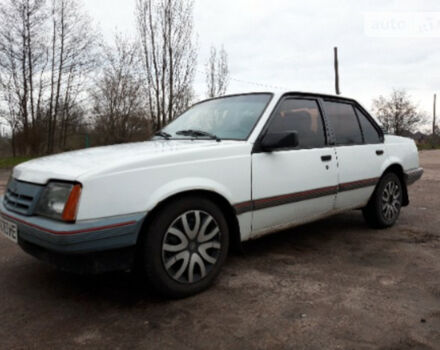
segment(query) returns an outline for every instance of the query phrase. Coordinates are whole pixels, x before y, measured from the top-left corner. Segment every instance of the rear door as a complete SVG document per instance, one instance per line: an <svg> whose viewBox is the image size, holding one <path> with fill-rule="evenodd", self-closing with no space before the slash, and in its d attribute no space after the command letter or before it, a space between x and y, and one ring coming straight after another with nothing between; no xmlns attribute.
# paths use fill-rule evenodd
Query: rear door
<svg viewBox="0 0 440 350"><path fill-rule="evenodd" d="M288 97L283 99L275 110L262 134L270 132L294 131L298 132L299 146L293 149L287 149L271 152L255 151L252 156L252 177L253 229L254 233L275 227L304 222L325 215L333 209L337 187L337 177L336 156L334 148L328 144L326 130L319 104L315 98L293 97Z"/></svg>
<svg viewBox="0 0 440 350"><path fill-rule="evenodd" d="M332 100L326 100L323 102L325 113L333 132L338 166L338 193L336 198L335 209L339 210L360 207L364 206L368 201L381 175L381 167L384 157L384 147L380 133L371 122L366 114L357 106L349 102L345 102Z"/></svg>

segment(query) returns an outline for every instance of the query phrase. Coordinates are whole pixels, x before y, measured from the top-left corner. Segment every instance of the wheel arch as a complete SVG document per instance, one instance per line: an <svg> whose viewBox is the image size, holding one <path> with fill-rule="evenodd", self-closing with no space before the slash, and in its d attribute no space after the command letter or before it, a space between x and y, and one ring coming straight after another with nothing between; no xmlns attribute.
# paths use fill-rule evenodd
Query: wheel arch
<svg viewBox="0 0 440 350"><path fill-rule="evenodd" d="M183 190L168 196L160 201L150 210L148 212L144 219L138 239L138 245L143 236L143 232L147 232L149 224L155 216L169 204L179 198L195 196L207 198L217 205L218 205L225 216L226 221L227 221L230 233L230 248L237 250L241 250L240 228L237 216L234 208L226 198L226 197L213 190L201 189L195 189L191 190Z"/></svg>
<svg viewBox="0 0 440 350"><path fill-rule="evenodd" d="M393 164L388 165L382 174L381 179L388 173L394 173L398 176L400 181L401 181L403 192L402 205L404 206L408 206L409 204L409 198L408 191L406 183L404 170L401 164L397 163L393 163Z"/></svg>

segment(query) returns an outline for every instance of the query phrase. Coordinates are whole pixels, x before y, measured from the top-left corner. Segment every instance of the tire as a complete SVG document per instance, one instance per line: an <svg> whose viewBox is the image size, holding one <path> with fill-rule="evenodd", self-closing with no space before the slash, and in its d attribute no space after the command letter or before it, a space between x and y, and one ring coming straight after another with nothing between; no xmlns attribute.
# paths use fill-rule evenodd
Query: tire
<svg viewBox="0 0 440 350"><path fill-rule="evenodd" d="M392 227L396 222L399 217L403 199L403 188L400 178L394 173L391 172L384 175L381 179L367 206L363 210L363 215L368 225L373 228L382 229Z"/></svg>
<svg viewBox="0 0 440 350"><path fill-rule="evenodd" d="M180 198L166 205L152 220L151 224L147 226L141 249L143 254L143 267L149 284L158 295L173 298L182 298L196 294L208 288L218 276L227 256L229 245L229 231L227 222L222 212L216 204L201 196L193 196Z"/></svg>

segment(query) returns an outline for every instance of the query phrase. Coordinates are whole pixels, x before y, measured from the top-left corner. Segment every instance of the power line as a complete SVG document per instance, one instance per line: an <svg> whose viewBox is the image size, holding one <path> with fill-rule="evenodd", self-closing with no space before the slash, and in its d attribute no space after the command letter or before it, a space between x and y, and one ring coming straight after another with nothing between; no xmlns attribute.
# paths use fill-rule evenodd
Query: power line
<svg viewBox="0 0 440 350"><path fill-rule="evenodd" d="M260 83L252 81L244 80L229 76L229 80L234 81L240 83L256 86L270 89L281 90L289 90L289 88L281 86L277 86L263 83ZM205 75L207 73L197 70L195 71L201 74Z"/></svg>
<svg viewBox="0 0 440 350"><path fill-rule="evenodd" d="M237 82L252 85L262 87L279 90L289 90L288 88L280 86L276 86L267 84L260 83L249 81L239 79L231 77L229 79Z"/></svg>

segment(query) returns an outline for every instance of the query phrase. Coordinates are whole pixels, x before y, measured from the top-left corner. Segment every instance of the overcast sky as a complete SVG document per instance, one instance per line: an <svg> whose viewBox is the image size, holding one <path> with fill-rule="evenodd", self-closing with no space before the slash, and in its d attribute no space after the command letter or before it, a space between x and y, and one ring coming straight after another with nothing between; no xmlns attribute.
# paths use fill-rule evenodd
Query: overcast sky
<svg viewBox="0 0 440 350"><path fill-rule="evenodd" d="M440 0L399 1L371 0L352 1L346 0L331 1L317 0L300 1L290 0L195 0L195 26L198 37L199 55L198 70L203 72L210 45L224 46L228 53L232 81L228 93L269 90L274 86L294 90L334 93L333 47L338 45L340 53L341 90L343 95L356 98L370 110L372 99L381 94L387 94L394 88L405 88L428 114L432 115L432 101L434 92L440 93ZM134 11L136 0L84 0L85 8L98 25L106 38L110 40L115 30L134 37L135 29ZM395 19L388 14L400 13L403 17L399 19L410 23L420 12L431 13L435 21L429 18L429 31L422 35L399 31L389 34L396 24ZM365 16L373 15L384 13L385 22L380 22L382 31L373 35L367 31L372 22L365 23ZM200 72L196 79L196 93L202 98L205 90L204 76ZM267 87L256 85L252 83L267 85Z"/></svg>

